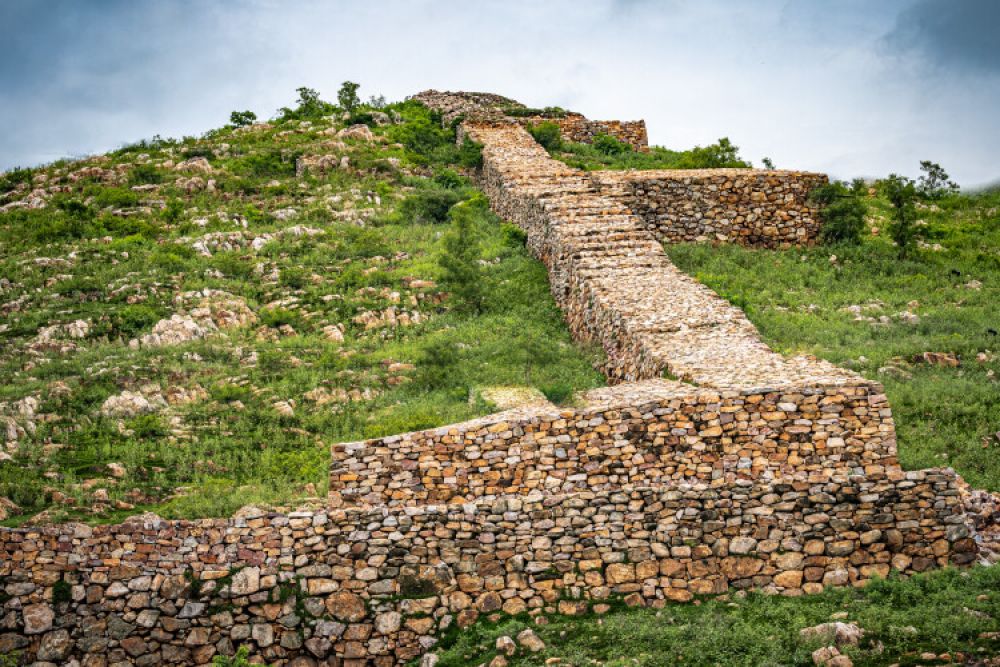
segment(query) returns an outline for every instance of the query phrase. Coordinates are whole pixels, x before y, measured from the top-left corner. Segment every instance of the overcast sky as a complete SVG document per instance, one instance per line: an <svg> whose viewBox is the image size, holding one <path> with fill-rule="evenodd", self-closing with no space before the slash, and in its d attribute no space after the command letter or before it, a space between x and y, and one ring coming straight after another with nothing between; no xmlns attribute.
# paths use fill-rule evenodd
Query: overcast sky
<svg viewBox="0 0 1000 667"><path fill-rule="evenodd" d="M296 86L314 87L331 100L343 79L362 82L362 97L381 93L393 101L427 88L498 92L533 106L560 105L596 118L646 119L652 143L681 149L729 136L754 163L769 155L779 167L818 170L840 177L916 174L921 158L939 162L965 187L1000 179L1000 0L756 1L637 0L367 1L36 0L0 0L0 169L104 151L141 138L197 134L225 123L233 109L251 109L264 118L294 101Z"/></svg>

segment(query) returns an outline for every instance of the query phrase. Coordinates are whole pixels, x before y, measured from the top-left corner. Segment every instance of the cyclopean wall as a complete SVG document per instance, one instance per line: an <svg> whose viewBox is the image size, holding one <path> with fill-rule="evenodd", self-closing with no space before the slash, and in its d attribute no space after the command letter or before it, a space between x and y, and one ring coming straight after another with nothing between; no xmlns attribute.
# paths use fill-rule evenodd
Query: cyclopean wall
<svg viewBox="0 0 1000 667"><path fill-rule="evenodd" d="M905 574L975 561L977 549L955 475L951 470L901 471L896 461L892 416L879 384L810 357L785 358L768 349L744 314L671 265L652 232L616 189L550 158L519 125L496 110L512 102L496 95L432 93L421 97L485 146L481 183L496 210L526 230L530 247L549 267L552 290L576 338L603 344L611 387L589 392L575 409L537 408L493 415L470 423L333 447L330 507L285 515L247 512L230 519L173 522L146 515L116 526L63 525L0 530L0 655L20 650L26 663L104 665L205 664L244 645L254 658L279 665L400 665L434 646L436 633L494 612L581 613L612 596L646 606L749 587L790 595L816 592L824 586L857 584L895 569Z"/></svg>

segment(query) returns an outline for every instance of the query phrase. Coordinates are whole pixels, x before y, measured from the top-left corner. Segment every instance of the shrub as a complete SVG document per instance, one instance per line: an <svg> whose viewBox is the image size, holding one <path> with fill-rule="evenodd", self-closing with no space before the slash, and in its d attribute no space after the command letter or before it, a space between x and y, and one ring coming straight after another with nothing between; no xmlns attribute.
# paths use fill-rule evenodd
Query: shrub
<svg viewBox="0 0 1000 667"><path fill-rule="evenodd" d="M526 232L516 225L509 223L502 223L501 228L502 237L505 245L512 248L523 248L527 241L527 236Z"/></svg>
<svg viewBox="0 0 1000 667"><path fill-rule="evenodd" d="M19 184L31 182L33 173L30 169L25 169L17 167L0 175L0 193L6 193L15 189Z"/></svg>
<svg viewBox="0 0 1000 667"><path fill-rule="evenodd" d="M466 137L458 148L457 162L464 167L474 169L478 169L482 164L482 145L477 143Z"/></svg>
<svg viewBox="0 0 1000 667"><path fill-rule="evenodd" d="M96 189L94 196L94 204L100 208L120 208L136 206L139 201L138 194L126 188L114 187L103 187Z"/></svg>
<svg viewBox="0 0 1000 667"><path fill-rule="evenodd" d="M454 369L460 360L454 343L444 339L436 339L424 348L417 364L416 378L418 385L431 389L440 389L454 384L456 375Z"/></svg>
<svg viewBox="0 0 1000 667"><path fill-rule="evenodd" d="M297 312L292 310L276 307L277 308L262 309L259 314L261 322L265 325L272 328L278 328L284 325L291 326L296 329L300 328L302 321L301 315Z"/></svg>
<svg viewBox="0 0 1000 667"><path fill-rule="evenodd" d="M900 259L905 259L913 245L916 235L914 201L918 195L915 183L911 179L891 173L888 178L881 182L880 186L893 208L893 222L890 229L891 236L898 248L898 255Z"/></svg>
<svg viewBox="0 0 1000 667"><path fill-rule="evenodd" d="M606 155L615 155L632 152L632 148L629 144L622 142L611 136L606 134L597 134L594 138L592 143L595 149Z"/></svg>
<svg viewBox="0 0 1000 667"><path fill-rule="evenodd" d="M857 179L849 186L843 182L834 181L810 192L810 199L820 207L820 217L823 224L820 234L822 240L827 243L858 243L862 235L867 206L864 200L867 188L863 180Z"/></svg>
<svg viewBox="0 0 1000 667"><path fill-rule="evenodd" d="M466 179L453 170L445 168L436 173L433 178L434 183L442 187L450 189L456 189L466 184Z"/></svg>
<svg viewBox="0 0 1000 667"><path fill-rule="evenodd" d="M678 163L678 168L685 169L716 168L751 168L750 162L742 160L739 155L739 148L726 137L722 137L715 143L704 147L698 146L683 153Z"/></svg>
<svg viewBox="0 0 1000 667"><path fill-rule="evenodd" d="M129 182L134 185L149 184L157 184L163 181L163 175L153 164L138 164L129 172Z"/></svg>
<svg viewBox="0 0 1000 667"><path fill-rule="evenodd" d="M540 390L550 402L559 405L565 404L573 395L574 390L573 386L567 383L554 383L540 387Z"/></svg>
<svg viewBox="0 0 1000 667"><path fill-rule="evenodd" d="M243 127L251 125L257 120L257 115L252 111L247 110L243 111L233 111L230 115L230 124L234 127Z"/></svg>
<svg viewBox="0 0 1000 667"><path fill-rule="evenodd" d="M452 189L436 188L427 188L416 191L401 202L399 209L399 214L403 221L416 224L435 223L442 223L447 221L449 210L463 198Z"/></svg>
<svg viewBox="0 0 1000 667"><path fill-rule="evenodd" d="M209 392L213 400L223 403L238 401L245 402L250 398L251 392L248 387L241 385L227 383L215 385L210 388Z"/></svg>
<svg viewBox="0 0 1000 667"><path fill-rule="evenodd" d="M300 267L294 266L288 266L281 269L279 279L279 284L292 289L302 289L308 283L309 277L309 272Z"/></svg>
<svg viewBox="0 0 1000 667"><path fill-rule="evenodd" d="M452 225L450 231L442 238L443 252L438 262L443 270L442 286L450 292L456 309L467 312L480 313L484 302L484 293L480 263L481 255L479 236L476 226L485 204L481 196L477 198L454 206L449 213Z"/></svg>
<svg viewBox="0 0 1000 667"><path fill-rule="evenodd" d="M546 121L530 126L528 131L537 142L548 151L554 151L560 149L562 142L560 128L558 124L550 121Z"/></svg>
<svg viewBox="0 0 1000 667"><path fill-rule="evenodd" d="M938 164L928 160L920 161L920 168L924 173L918 180L917 189L920 195L929 199L938 199L948 194L953 194L959 191L958 184L950 180L948 173Z"/></svg>
<svg viewBox="0 0 1000 667"><path fill-rule="evenodd" d="M113 313L110 317L111 330L109 334L112 339L120 337L127 340L135 337L140 333L150 328L161 319L161 313L149 305L141 304L130 304Z"/></svg>
<svg viewBox="0 0 1000 667"><path fill-rule="evenodd" d="M256 178L271 178L290 177L295 175L295 156L288 155L278 148L271 148L248 154L234 160L231 166L232 172L239 175Z"/></svg>
<svg viewBox="0 0 1000 667"><path fill-rule="evenodd" d="M161 212L161 217L168 223L176 223L183 215L185 208L184 202L176 198L174 198L169 200Z"/></svg>

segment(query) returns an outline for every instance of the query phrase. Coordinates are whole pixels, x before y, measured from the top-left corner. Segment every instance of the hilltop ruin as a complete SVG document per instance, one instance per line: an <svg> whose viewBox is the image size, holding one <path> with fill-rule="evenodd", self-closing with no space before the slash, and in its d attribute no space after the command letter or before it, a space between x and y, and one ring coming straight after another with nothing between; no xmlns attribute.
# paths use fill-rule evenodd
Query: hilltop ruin
<svg viewBox="0 0 1000 667"><path fill-rule="evenodd" d="M222 649L244 644L267 663L398 666L433 648L437 634L454 625L465 627L484 614L550 609L577 615L610 598L649 607L748 587L788 595L815 593L827 586L854 585L895 570L905 574L976 561L979 549L957 476L949 469L902 471L897 461L893 414L880 384L813 357L785 357L769 349L743 312L676 268L662 251L662 242L705 240L768 247L813 243L821 225L807 193L827 178L821 174L770 170L582 172L551 158L524 126L551 117L573 141L607 133L640 149L647 145L644 122L593 121L563 112L536 114L499 95L426 91L414 96L483 147L483 165L476 178L497 213L526 231L529 248L548 267L551 289L576 339L604 347L609 387L589 392L574 409L539 406L508 411L470 422L332 447L329 508L282 515L252 512L226 519L173 522L146 515L115 526L64 525L0 530L0 580L5 617L0 626L0 652L20 650L39 664L204 664Z"/></svg>

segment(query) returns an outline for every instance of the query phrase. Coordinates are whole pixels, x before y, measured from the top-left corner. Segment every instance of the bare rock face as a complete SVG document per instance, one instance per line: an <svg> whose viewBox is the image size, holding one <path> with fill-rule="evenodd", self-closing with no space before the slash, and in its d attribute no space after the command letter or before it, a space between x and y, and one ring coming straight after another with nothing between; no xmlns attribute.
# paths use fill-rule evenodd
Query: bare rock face
<svg viewBox="0 0 1000 667"><path fill-rule="evenodd" d="M838 621L821 624L800 630L800 636L804 639L822 638L828 641L832 640L837 646L852 645L857 645L864 634L863 629L852 623L845 623Z"/></svg>
<svg viewBox="0 0 1000 667"><path fill-rule="evenodd" d="M253 325L257 321L257 317L243 299L220 290L206 290L199 292L190 292L179 295L174 301L181 305L193 302L193 306L185 313L176 313L167 319L161 320L154 325L152 332L130 342L131 347L153 347L175 345L206 337L221 330Z"/></svg>
<svg viewBox="0 0 1000 667"><path fill-rule="evenodd" d="M363 124L356 124L338 131L336 137L344 139L360 139L369 142L373 141L375 137L368 126Z"/></svg>
<svg viewBox="0 0 1000 667"><path fill-rule="evenodd" d="M208 174L214 171L211 165L205 157L199 156L178 163L174 168L177 171L204 173Z"/></svg>
<svg viewBox="0 0 1000 667"><path fill-rule="evenodd" d="M126 390L119 394L108 397L102 405L101 412L104 416L113 417L130 418L142 414L155 412L158 408L141 394Z"/></svg>

